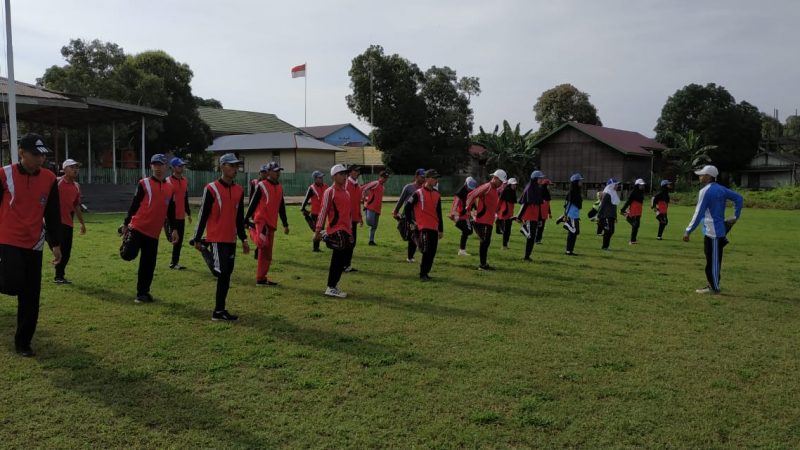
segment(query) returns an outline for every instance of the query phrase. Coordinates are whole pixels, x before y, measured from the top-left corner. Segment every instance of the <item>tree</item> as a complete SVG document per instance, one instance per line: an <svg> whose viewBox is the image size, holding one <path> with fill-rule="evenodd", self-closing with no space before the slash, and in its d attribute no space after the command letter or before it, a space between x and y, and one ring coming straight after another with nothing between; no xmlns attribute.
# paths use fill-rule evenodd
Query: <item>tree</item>
<svg viewBox="0 0 800 450"><path fill-rule="evenodd" d="M473 137L473 142L484 146L487 150L485 154L487 165L505 169L510 175L522 180L527 180L531 171L538 167L539 155L539 150L532 145L535 141L532 130L521 133L519 122L513 129L507 121L503 121L501 132L499 125L495 127L492 133L485 132L483 128L479 126L479 133Z"/></svg>
<svg viewBox="0 0 800 450"><path fill-rule="evenodd" d="M589 95L580 91L571 84L561 84L542 93L533 107L536 121L541 125L537 133L537 137L542 137L548 134L566 122L572 121L582 123L596 125L602 125L596 109L589 100Z"/></svg>
<svg viewBox="0 0 800 450"><path fill-rule="evenodd" d="M712 161L710 153L718 147L715 145L703 145L701 136L689 129L685 134L674 133L670 138L675 144L665 152L665 156L670 164L675 167L677 174L684 177L687 181L691 180L691 176L694 169L699 166L711 163Z"/></svg>
<svg viewBox="0 0 800 450"><path fill-rule="evenodd" d="M784 135L790 137L800 137L800 116L796 115L792 115L787 117L784 128Z"/></svg>
<svg viewBox="0 0 800 450"><path fill-rule="evenodd" d="M151 121L148 127L147 146L154 152L174 152L182 157L191 152L193 167L198 168L197 162L206 162L205 149L211 141L211 131L197 114L197 103L192 93L190 84L193 74L188 65L177 62L163 51L148 51L135 55L126 55L118 45L94 40L89 43L77 38L60 50L67 63L64 67L51 66L37 82L41 86L74 95L97 97L164 110L168 113L164 119ZM128 133L131 141L140 139L132 126Z"/></svg>
<svg viewBox="0 0 800 450"><path fill-rule="evenodd" d="M194 96L195 102L198 106L210 107L217 109L223 109L223 105L219 100L212 98L205 99L198 96Z"/></svg>
<svg viewBox="0 0 800 450"><path fill-rule="evenodd" d="M745 166L756 153L761 136L762 125L760 112L752 105L744 101L737 104L734 98L724 87L710 83L705 86L694 84L687 85L668 98L663 108L655 128L657 140L669 147L675 147L674 136L684 135L691 129L700 136L704 142L714 142L717 147L708 154L721 171L735 171Z"/></svg>
<svg viewBox="0 0 800 450"><path fill-rule="evenodd" d="M473 123L473 114L469 107L470 97L480 93L479 80L473 77L457 78L456 72L448 67L432 67L425 73L415 64L396 54L385 55L382 46L374 45L353 59L350 72L352 94L346 97L348 106L358 117L371 123L373 127L373 143L383 151L384 163L395 172L410 173L420 166L435 167L443 174L453 173L462 167L468 158L467 148Z"/></svg>

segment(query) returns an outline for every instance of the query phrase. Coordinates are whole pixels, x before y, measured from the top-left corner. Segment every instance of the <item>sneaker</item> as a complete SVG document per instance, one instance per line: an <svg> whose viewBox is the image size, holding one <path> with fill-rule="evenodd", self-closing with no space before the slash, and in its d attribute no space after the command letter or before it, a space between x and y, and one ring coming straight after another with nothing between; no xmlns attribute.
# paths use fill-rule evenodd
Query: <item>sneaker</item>
<svg viewBox="0 0 800 450"><path fill-rule="evenodd" d="M610 252L611 251L610 248L602 248L603 252L604 251Z"/></svg>
<svg viewBox="0 0 800 450"><path fill-rule="evenodd" d="M715 295L720 293L719 291L715 290L709 286L707 286L701 289L696 289L695 292L699 294L708 294Z"/></svg>
<svg viewBox="0 0 800 450"><path fill-rule="evenodd" d="M630 240L629 245L638 245L638 241L631 241Z"/></svg>
<svg viewBox="0 0 800 450"><path fill-rule="evenodd" d="M414 258L407 258L407 263L414 263L416 262Z"/></svg>
<svg viewBox="0 0 800 450"><path fill-rule="evenodd" d="M502 250L509 250L509 247L508 246L504 246L503 245Z"/></svg>
<svg viewBox="0 0 800 450"><path fill-rule="evenodd" d="M420 281L425 282L431 281L433 279L427 275L420 275Z"/></svg>
<svg viewBox="0 0 800 450"><path fill-rule="evenodd" d="M540 240L538 241L536 241L535 244L537 245L541 245L544 243Z"/></svg>
<svg viewBox="0 0 800 450"><path fill-rule="evenodd" d="M376 246L377 244L373 241L369 241L368 244L370 246Z"/></svg>
<svg viewBox="0 0 800 450"><path fill-rule="evenodd" d="M266 279L264 280L260 280L256 282L256 286L263 287L273 286L277 286L279 284L276 282Z"/></svg>
<svg viewBox="0 0 800 450"><path fill-rule="evenodd" d="M524 257L523 260L527 262L531 262L534 260L530 257Z"/></svg>
<svg viewBox="0 0 800 450"><path fill-rule="evenodd" d="M175 263L169 265L169 268L175 270L184 270L187 268L177 263Z"/></svg>
<svg viewBox="0 0 800 450"><path fill-rule="evenodd" d="M479 271L494 271L495 269L495 268L487 264L485 265L480 265L478 268Z"/></svg>
<svg viewBox="0 0 800 450"><path fill-rule="evenodd" d="M54 278L53 283L58 284L72 284L72 282L67 279L63 278Z"/></svg>
<svg viewBox="0 0 800 450"><path fill-rule="evenodd" d="M566 250L565 255L570 256L577 256L577 254L573 252L569 251L567 251Z"/></svg>
<svg viewBox="0 0 800 450"><path fill-rule="evenodd" d="M230 314L226 309L221 311L213 311L211 319L213 321L238 321L238 316Z"/></svg>
<svg viewBox="0 0 800 450"><path fill-rule="evenodd" d="M341 291L337 288L336 288L329 287L325 290L324 295L333 297L342 298L346 298L347 294L346 293Z"/></svg>
<svg viewBox="0 0 800 450"><path fill-rule="evenodd" d="M322 252L321 249L317 248L315 248L311 250L313 251L311 252Z"/></svg>
<svg viewBox="0 0 800 450"><path fill-rule="evenodd" d="M470 256L470 255L466 250L462 249L461 248L458 252L458 256Z"/></svg>
<svg viewBox="0 0 800 450"><path fill-rule="evenodd" d="M659 235L656 239L660 241L661 240L662 240L664 239L660 236Z"/></svg>
<svg viewBox="0 0 800 450"><path fill-rule="evenodd" d="M347 266L346 268L345 266L344 272L350 273L351 272L358 272L358 270L351 266Z"/></svg>
<svg viewBox="0 0 800 450"><path fill-rule="evenodd" d="M138 295L135 299L135 303L151 303L154 301L153 297L149 294L145 294L141 295Z"/></svg>
<svg viewBox="0 0 800 450"><path fill-rule="evenodd" d="M36 355L36 354L30 346L31 345L27 345L23 346L16 346L15 350L18 355L24 357L32 357Z"/></svg>

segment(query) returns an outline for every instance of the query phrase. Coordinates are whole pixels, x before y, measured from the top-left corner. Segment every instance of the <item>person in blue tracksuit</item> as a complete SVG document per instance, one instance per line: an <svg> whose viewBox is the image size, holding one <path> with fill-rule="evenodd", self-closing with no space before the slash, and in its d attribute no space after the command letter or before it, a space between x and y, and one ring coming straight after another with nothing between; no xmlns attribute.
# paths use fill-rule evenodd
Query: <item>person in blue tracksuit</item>
<svg viewBox="0 0 800 450"><path fill-rule="evenodd" d="M684 233L683 240L687 242L692 231L702 222L704 236L704 250L706 258L705 271L709 286L695 291L701 294L718 294L720 290L720 277L723 249L728 242L726 235L729 229L739 218L743 204L743 199L741 195L716 183L716 178L719 173L715 166L708 165L694 173L700 177L700 182L705 185L699 192L697 206L694 214ZM734 217L726 220L725 215L726 203L729 199L734 203Z"/></svg>

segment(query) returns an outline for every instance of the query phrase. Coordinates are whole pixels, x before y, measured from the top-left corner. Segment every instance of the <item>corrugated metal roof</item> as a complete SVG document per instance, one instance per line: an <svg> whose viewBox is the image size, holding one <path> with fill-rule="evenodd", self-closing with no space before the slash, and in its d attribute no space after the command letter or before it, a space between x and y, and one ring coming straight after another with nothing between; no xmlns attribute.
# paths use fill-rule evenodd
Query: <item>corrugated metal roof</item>
<svg viewBox="0 0 800 450"><path fill-rule="evenodd" d="M623 153L628 155L651 156L651 150L666 150L667 147L653 139L644 136L637 132L616 129L593 125L584 124L575 122L567 122L557 129L544 137L538 140L534 145L540 144L566 127L572 127Z"/></svg>
<svg viewBox="0 0 800 450"><path fill-rule="evenodd" d="M301 129L314 137L318 139L323 139L339 130L348 126L353 126L346 122L345 124L325 125L321 126L301 127Z"/></svg>
<svg viewBox="0 0 800 450"><path fill-rule="evenodd" d="M384 165L382 158L382 152L373 146L357 147L352 147L347 146L343 147L344 151L335 155L335 163L364 165L371 166L380 166Z"/></svg>
<svg viewBox="0 0 800 450"><path fill-rule="evenodd" d="M71 100L71 98L61 93L30 84L21 82L15 80L16 95L21 96L63 100ZM8 79L3 76L0 80L0 93L7 94L8 90Z"/></svg>
<svg viewBox="0 0 800 450"><path fill-rule="evenodd" d="M201 119L209 125L213 134L217 135L286 132L293 133L302 130L280 119L274 114L256 112L214 108L201 106L198 110Z"/></svg>
<svg viewBox="0 0 800 450"><path fill-rule="evenodd" d="M277 132L273 133L261 133L221 136L215 139L212 145L207 148L206 151L214 152L235 151L260 150L289 150L293 149L304 150L324 150L338 152L344 152L341 148L328 144L308 136L291 132Z"/></svg>

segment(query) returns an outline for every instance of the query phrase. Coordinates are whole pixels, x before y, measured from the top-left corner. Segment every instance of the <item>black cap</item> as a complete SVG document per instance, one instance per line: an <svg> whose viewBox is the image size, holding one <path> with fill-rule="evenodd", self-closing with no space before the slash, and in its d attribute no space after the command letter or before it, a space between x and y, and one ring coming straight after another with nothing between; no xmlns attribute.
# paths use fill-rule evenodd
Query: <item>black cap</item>
<svg viewBox="0 0 800 450"><path fill-rule="evenodd" d="M356 171L360 172L361 171L361 167L357 165L351 165L353 166L348 166L347 169L349 171Z"/></svg>
<svg viewBox="0 0 800 450"><path fill-rule="evenodd" d="M19 144L19 148L33 153L40 154L46 154L51 152L44 143L44 140L41 135L33 133L28 133L21 137Z"/></svg>
<svg viewBox="0 0 800 450"><path fill-rule="evenodd" d="M440 176L440 174L434 169L430 169L426 171L425 172L424 176L427 178L439 178Z"/></svg>

